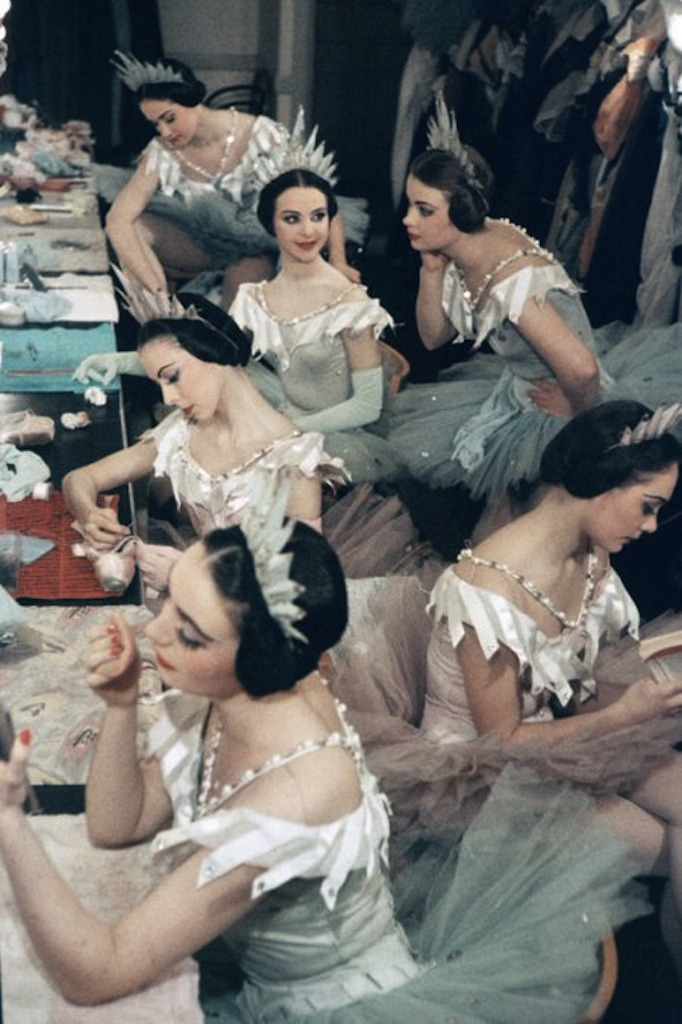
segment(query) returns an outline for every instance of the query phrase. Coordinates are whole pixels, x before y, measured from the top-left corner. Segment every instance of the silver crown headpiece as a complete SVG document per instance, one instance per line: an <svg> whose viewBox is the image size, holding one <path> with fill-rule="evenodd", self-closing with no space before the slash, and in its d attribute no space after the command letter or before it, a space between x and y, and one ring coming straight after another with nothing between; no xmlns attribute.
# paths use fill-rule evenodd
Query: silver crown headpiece
<svg viewBox="0 0 682 1024"><path fill-rule="evenodd" d="M151 320L158 319L192 319L199 320L203 319L194 306L185 307L176 295L172 295L160 289L153 291L140 284L136 279L130 278L114 264L111 265L119 284L117 291L125 308L140 325L144 324Z"/></svg>
<svg viewBox="0 0 682 1024"><path fill-rule="evenodd" d="M610 447L625 447L647 441L655 440L671 430L676 424L682 420L682 402L678 402L668 406L664 405L660 406L651 414L646 414L633 428L626 427L616 445Z"/></svg>
<svg viewBox="0 0 682 1024"><path fill-rule="evenodd" d="M451 153L457 160L460 165L469 184L479 189L483 188L482 183L472 160L465 145L461 142L454 111L447 108L443 93L440 89L435 96L435 113L429 119L427 126L427 148L444 150Z"/></svg>
<svg viewBox="0 0 682 1024"><path fill-rule="evenodd" d="M166 65L160 60L154 64L140 61L132 55L115 50L115 59L110 60L119 77L131 91L136 92L142 85L156 83L185 82L181 72Z"/></svg>
<svg viewBox="0 0 682 1024"><path fill-rule="evenodd" d="M285 519L291 491L291 477L269 472L257 474L247 513L240 526L253 559L256 577L269 612L286 636L308 643L307 638L296 628L295 623L305 616L305 611L295 603L297 597L306 590L303 585L291 579L289 575L293 554L282 550L290 539L295 523L294 519Z"/></svg>
<svg viewBox="0 0 682 1024"><path fill-rule="evenodd" d="M297 169L308 169L328 182L333 188L337 182L336 172L337 168L334 152L326 152L323 142L317 142L317 125L306 139L304 109L300 107L291 133L287 141L258 160L255 167L255 175L260 189L287 171Z"/></svg>

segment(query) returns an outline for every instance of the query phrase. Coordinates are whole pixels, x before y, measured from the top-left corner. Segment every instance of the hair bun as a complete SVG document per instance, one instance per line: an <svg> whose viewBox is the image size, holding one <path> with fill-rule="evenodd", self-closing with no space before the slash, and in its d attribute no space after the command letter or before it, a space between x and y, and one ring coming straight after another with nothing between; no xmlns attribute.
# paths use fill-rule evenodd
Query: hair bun
<svg viewBox="0 0 682 1024"><path fill-rule="evenodd" d="M236 363L243 366L247 364L250 358L252 345L251 340L230 315L226 311L202 294L190 292L177 292L177 298L185 308L193 307L201 319L211 328L219 334L237 353Z"/></svg>

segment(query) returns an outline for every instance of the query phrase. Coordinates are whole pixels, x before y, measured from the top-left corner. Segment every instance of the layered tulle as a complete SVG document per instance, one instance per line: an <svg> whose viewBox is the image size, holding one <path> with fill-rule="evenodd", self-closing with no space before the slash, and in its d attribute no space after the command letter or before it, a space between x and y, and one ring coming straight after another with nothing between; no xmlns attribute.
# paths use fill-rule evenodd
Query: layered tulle
<svg viewBox="0 0 682 1024"><path fill-rule="evenodd" d="M294 1019L317 1024L384 1024L413 1019L434 1024L456 1019L457 1024L526 1024L530 1021L575 1024L592 1000L600 975L600 948L603 937L622 922L650 910L641 890L629 881L633 868L627 849L597 820L590 798L565 784L540 783L531 772L506 770L477 819L463 836L458 828L396 840L392 852L392 881L397 915L405 929L416 958L427 967L417 978L387 989L376 984L376 994L334 1009L315 1009ZM256 1024L240 1015L234 994L223 993L204 1004L207 1020L228 1024Z"/></svg>
<svg viewBox="0 0 682 1024"><path fill-rule="evenodd" d="M682 739L682 718L670 717L623 729L595 739L511 744L491 735L464 741L456 736L448 737L447 728L427 730L421 726L426 702L433 623L427 609L429 598L427 585L416 577L349 580L351 622L342 640L331 652L332 686L337 696L347 705L349 718L360 733L368 763L392 803L394 829L440 828L456 821L471 822L507 764L532 770L544 780L565 779L596 796L628 793L653 769L676 755L671 748ZM645 673L634 638L615 643L599 657L599 679L624 687ZM457 681L456 653L452 651L452 685ZM603 600L613 596L610 588L602 589Z"/></svg>
<svg viewBox="0 0 682 1024"><path fill-rule="evenodd" d="M540 412L530 398L535 381L554 378L551 369L537 356L516 325L524 302L534 299L540 306L550 302L569 329L590 349L595 349L601 366L600 401L622 398L634 399L653 407L679 400L682 389L682 372L679 355L682 338L682 325L632 332L624 325L610 325L592 334L578 292L558 266L527 267L497 283L479 316L456 317L466 298L458 292L443 297L458 303L445 311L462 330L469 328L480 342L485 336L497 355L479 353L448 371L448 378L434 384L410 385L395 399L389 437L413 477L432 487L465 486L474 498L499 498L512 485L537 479L543 450L565 423L565 419Z"/></svg>

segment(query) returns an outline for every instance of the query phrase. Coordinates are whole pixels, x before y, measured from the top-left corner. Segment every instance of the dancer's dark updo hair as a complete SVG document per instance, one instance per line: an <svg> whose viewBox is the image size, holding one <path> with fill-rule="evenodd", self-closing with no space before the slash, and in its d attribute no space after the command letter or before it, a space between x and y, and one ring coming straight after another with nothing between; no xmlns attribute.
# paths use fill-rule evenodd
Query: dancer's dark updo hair
<svg viewBox="0 0 682 1024"><path fill-rule="evenodd" d="M201 541L206 551L210 573L219 593L242 608L242 616L237 628L240 640L236 661L236 675L246 691L256 697L290 689L318 666L321 655L339 641L347 625L348 609L345 579L337 556L326 539L317 531L298 521L283 551L293 554L289 576L303 587L295 602L306 614L294 624L305 640L289 637L269 612L255 573L253 557L239 526L211 531Z"/></svg>
<svg viewBox="0 0 682 1024"><path fill-rule="evenodd" d="M447 150L430 149L418 156L411 165L409 174L425 185L437 189L449 196L449 218L453 225L465 233L474 233L482 229L489 211L494 184L493 174L485 160L474 150L467 146L467 152L477 172L477 184L472 182L455 156Z"/></svg>
<svg viewBox="0 0 682 1024"><path fill-rule="evenodd" d="M143 83L135 92L135 98L138 104L146 100L168 100L185 107L195 107L202 103L207 93L206 87L188 66L182 62L171 58L164 58L162 62L165 67L178 72L182 75L182 81L158 82Z"/></svg>
<svg viewBox="0 0 682 1024"><path fill-rule="evenodd" d="M633 428L653 411L637 401L617 400L602 404L579 414L569 421L545 448L540 465L540 480L545 483L561 486L576 498L593 498L610 490L633 483L652 474L663 471L682 461L682 445L672 433L666 433L655 439L628 445L618 444L627 428Z"/></svg>
<svg viewBox="0 0 682 1024"><path fill-rule="evenodd" d="M332 187L328 181L307 168L295 168L284 172L265 185L260 194L257 210L257 215L261 224L271 236L275 236L274 224L276 201L287 189L298 187L315 188L326 196L329 221L338 213L338 204Z"/></svg>
<svg viewBox="0 0 682 1024"><path fill-rule="evenodd" d="M137 345L138 351L151 342L163 336L172 336L182 348L201 361L226 366L245 366L250 358L252 341L241 329L230 315L202 295L189 292L181 292L176 296L185 308L193 306L201 319L157 318L144 323L138 332Z"/></svg>

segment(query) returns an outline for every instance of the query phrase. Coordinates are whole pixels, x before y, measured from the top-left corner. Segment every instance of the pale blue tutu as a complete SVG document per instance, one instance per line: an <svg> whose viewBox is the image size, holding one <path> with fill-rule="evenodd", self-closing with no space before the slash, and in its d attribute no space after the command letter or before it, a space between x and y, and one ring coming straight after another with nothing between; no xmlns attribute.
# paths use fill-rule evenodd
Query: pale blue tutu
<svg viewBox="0 0 682 1024"><path fill-rule="evenodd" d="M424 1024L442 1024L453 1019L459 1024L527 1024L531 1022L574 1024L589 1006L599 982L601 941L611 928L651 910L641 887L629 881L633 868L626 849L594 815L590 797L563 783L539 783L531 772L506 770L476 820L464 835L409 836L396 839L392 857L396 908L416 958L427 966L420 976L394 988L332 1010L296 1017L307 1024L389 1024L412 1019ZM241 1021L236 992L208 997L204 1006L207 1021L217 1024L237 1024Z"/></svg>
<svg viewBox="0 0 682 1024"><path fill-rule="evenodd" d="M400 458L407 465L410 475L432 488L464 485L474 498L502 496L511 485L537 480L543 449L567 421L543 413L520 398L519 378L497 357L481 353L457 367L452 379L431 384L409 386L395 400L389 438ZM604 375L601 399L632 398L653 408L682 399L682 324L624 335L612 328L595 334L595 343ZM682 427L675 430L682 440Z"/></svg>
<svg viewBox="0 0 682 1024"><path fill-rule="evenodd" d="M214 270L235 264L243 258L270 255L276 259L279 253L277 241L262 226L257 218L254 201L245 205L239 204L225 192L208 191L187 196L177 191L170 196L157 191L146 207L146 212L161 216L190 237L192 241L204 251L210 260ZM366 238L369 223L369 217L364 199L338 197L339 209L343 217L347 240L361 246ZM132 175L133 169L104 165L94 165L93 172L98 193L112 204Z"/></svg>

